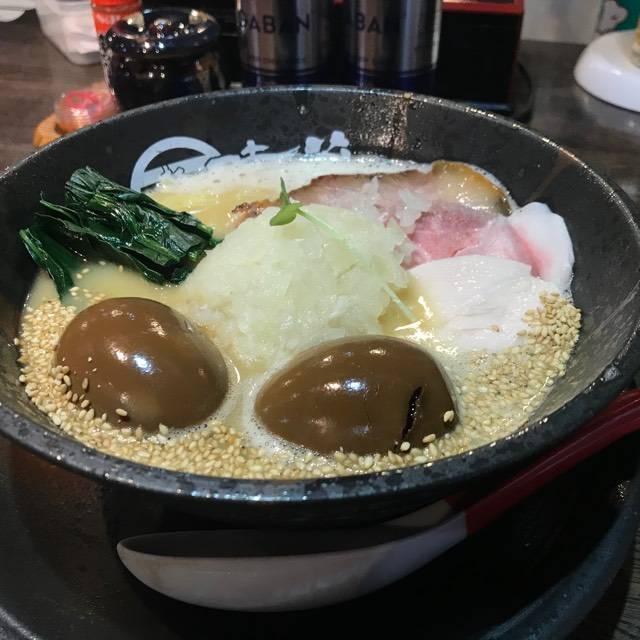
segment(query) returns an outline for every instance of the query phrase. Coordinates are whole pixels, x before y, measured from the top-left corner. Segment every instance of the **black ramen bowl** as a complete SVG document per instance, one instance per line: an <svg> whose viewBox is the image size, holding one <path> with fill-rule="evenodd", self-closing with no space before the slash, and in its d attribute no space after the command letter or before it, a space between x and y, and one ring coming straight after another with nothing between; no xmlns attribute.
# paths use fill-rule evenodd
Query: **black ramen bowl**
<svg viewBox="0 0 640 640"><path fill-rule="evenodd" d="M149 499L177 500L182 507L201 510L217 519L249 525L350 524L387 517L410 510L460 489L466 483L513 469L568 436L624 388L640 364L638 272L640 268L640 238L637 213L624 193L561 147L510 121L450 102L394 92L340 88L283 88L213 93L178 99L125 113L49 145L0 177L0 251L4 257L0 275L0 432L46 458L103 481L149 492ZM198 170L219 155L251 156L267 146L269 152L292 150L367 153L426 162L442 158L476 164L494 174L510 191L519 204L540 200L565 217L574 245L576 261L573 294L584 315L582 333L566 373L525 427L496 443L428 464L383 473L315 480L261 481L199 476L153 468L102 454L61 433L31 404L17 380L16 350L13 345L24 300L36 271L17 237L18 229L28 224L42 192L51 200L61 199L64 182L75 169L89 164L115 181L138 188L153 184L163 174Z"/></svg>

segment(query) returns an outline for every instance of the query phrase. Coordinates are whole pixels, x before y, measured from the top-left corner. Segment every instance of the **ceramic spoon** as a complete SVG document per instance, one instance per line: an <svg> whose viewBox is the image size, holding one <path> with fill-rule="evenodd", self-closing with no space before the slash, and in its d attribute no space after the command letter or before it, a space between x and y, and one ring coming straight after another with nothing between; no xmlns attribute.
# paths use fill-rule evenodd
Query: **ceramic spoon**
<svg viewBox="0 0 640 640"><path fill-rule="evenodd" d="M213 608L253 611L285 611L318 607L352 599L390 584L416 570L493 521L510 508L578 463L640 427L640 390L625 392L604 412L592 419L580 432L466 508L456 507L456 500L442 500L417 512L383 525L344 531L295 531L219 530L152 534L125 539L118 544L117 551L123 563L145 585L177 600Z"/></svg>

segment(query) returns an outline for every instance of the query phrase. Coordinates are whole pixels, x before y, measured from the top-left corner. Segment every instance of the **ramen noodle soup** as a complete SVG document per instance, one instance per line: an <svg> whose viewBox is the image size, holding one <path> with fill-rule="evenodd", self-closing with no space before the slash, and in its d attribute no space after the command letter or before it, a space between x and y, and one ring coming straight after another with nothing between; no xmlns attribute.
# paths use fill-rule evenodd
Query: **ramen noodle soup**
<svg viewBox="0 0 640 640"><path fill-rule="evenodd" d="M258 159L221 163L199 173L163 179L147 194L161 206L155 213L152 200L138 200L148 230L119 245L95 217L74 255L79 260L67 274L63 257L51 250L43 259L43 244L54 232L24 240L32 256L42 267L27 299L18 338L20 378L26 393L58 428L93 448L144 464L207 475L250 478L300 478L367 473L432 462L497 440L524 425L564 372L580 330L580 311L573 305L570 290L574 258L571 240L563 219L541 202L519 207L502 184L480 168L444 160L425 165L367 156L263 156ZM97 174L84 184L77 178L66 208L54 209L78 238L79 214L73 211ZM138 202L135 195L122 188L121 203ZM102 187L107 201L115 186ZM104 201L94 194L89 209ZM170 256L185 245L179 261Z"/></svg>

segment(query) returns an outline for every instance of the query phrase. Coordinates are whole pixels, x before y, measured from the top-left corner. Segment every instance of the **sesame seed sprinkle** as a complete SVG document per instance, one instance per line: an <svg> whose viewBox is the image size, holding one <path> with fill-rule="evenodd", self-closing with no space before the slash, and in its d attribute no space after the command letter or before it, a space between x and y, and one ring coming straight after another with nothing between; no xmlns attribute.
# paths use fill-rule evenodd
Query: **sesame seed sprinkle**
<svg viewBox="0 0 640 640"><path fill-rule="evenodd" d="M30 400L48 416L54 425L86 445L115 456L167 469L227 477L287 479L370 473L419 464L429 466L438 458L458 454L511 433L523 425L542 401L554 381L565 373L567 361L580 332L580 311L562 296L542 295L540 307L526 312L523 319L526 325L517 345L498 353L472 352L468 368L452 376L452 384L457 393L455 413L449 418L451 423L457 415L458 421L442 438L429 433L418 447L403 441L399 448L401 453L390 451L385 454L359 455L344 450L321 456L312 452L277 451L268 455L252 445L244 434L214 419L200 429L183 432L160 424L156 433L145 433L135 423L128 427L121 419L130 417L121 406L115 412L117 419L111 424L107 413L97 416L87 399L72 392L69 366L55 364L55 349L63 331L77 311L53 299L34 309L26 308L19 338L19 380Z"/></svg>

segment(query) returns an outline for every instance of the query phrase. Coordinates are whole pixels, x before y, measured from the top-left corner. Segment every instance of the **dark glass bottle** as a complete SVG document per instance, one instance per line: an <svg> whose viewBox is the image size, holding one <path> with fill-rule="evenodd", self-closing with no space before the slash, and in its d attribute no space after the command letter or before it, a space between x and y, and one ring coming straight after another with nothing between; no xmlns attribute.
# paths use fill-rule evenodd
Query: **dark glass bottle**
<svg viewBox="0 0 640 640"><path fill-rule="evenodd" d="M220 70L217 47L220 28L215 18L201 11L181 7L165 8L145 9L145 10L113 25L104 37L102 43L103 62L107 79L122 109L128 109L176 97L205 92L224 87L225 81Z"/></svg>

